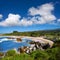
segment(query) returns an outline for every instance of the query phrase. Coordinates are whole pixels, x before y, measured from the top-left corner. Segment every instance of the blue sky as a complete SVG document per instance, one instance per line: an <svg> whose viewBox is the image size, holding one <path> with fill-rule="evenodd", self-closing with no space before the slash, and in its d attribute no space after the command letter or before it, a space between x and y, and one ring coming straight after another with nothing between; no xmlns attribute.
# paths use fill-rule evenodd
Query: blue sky
<svg viewBox="0 0 60 60"><path fill-rule="evenodd" d="M14 31L21 31L19 32L30 31L40 30L53 29L60 28L60 1L58 0L0 0L0 33L8 33Z"/></svg>

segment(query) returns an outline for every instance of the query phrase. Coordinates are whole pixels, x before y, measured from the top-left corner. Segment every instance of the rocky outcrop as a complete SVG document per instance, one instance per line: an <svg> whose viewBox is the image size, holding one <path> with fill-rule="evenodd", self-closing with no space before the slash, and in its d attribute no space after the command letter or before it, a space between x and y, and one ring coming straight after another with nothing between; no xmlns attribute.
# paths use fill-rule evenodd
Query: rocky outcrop
<svg viewBox="0 0 60 60"><path fill-rule="evenodd" d="M18 52L21 53L23 53L28 49L27 46L23 46L25 47L18 48Z"/></svg>
<svg viewBox="0 0 60 60"><path fill-rule="evenodd" d="M1 53L0 51L0 58L4 57L4 53Z"/></svg>
<svg viewBox="0 0 60 60"><path fill-rule="evenodd" d="M34 51L38 49L42 50L46 49L50 47L49 44L42 44L39 42L37 42L31 41L30 44L29 48L28 46L23 46L25 47L18 48L19 53L27 53L28 54L32 52L33 51Z"/></svg>
<svg viewBox="0 0 60 60"><path fill-rule="evenodd" d="M31 41L31 42L28 43L30 44L35 44L35 41Z"/></svg>
<svg viewBox="0 0 60 60"><path fill-rule="evenodd" d="M12 37L6 37L9 39L15 39Z"/></svg>
<svg viewBox="0 0 60 60"><path fill-rule="evenodd" d="M21 42L23 40L20 38L16 38L17 43L18 42Z"/></svg>

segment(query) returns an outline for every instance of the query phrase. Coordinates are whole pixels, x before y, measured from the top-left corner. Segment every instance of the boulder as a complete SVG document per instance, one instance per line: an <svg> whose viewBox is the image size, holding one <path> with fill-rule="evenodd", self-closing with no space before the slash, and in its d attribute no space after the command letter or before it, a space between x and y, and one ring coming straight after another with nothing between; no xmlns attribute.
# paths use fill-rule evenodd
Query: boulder
<svg viewBox="0 0 60 60"><path fill-rule="evenodd" d="M46 44L43 46L41 47L44 49L50 48L50 46L48 42L47 44Z"/></svg>
<svg viewBox="0 0 60 60"><path fill-rule="evenodd" d="M31 41L31 42L28 43L30 44L35 44L35 41Z"/></svg>
<svg viewBox="0 0 60 60"><path fill-rule="evenodd" d="M15 39L12 37L6 37L9 39Z"/></svg>
<svg viewBox="0 0 60 60"><path fill-rule="evenodd" d="M23 40L21 38L17 38L16 40L17 42L21 42Z"/></svg>
<svg viewBox="0 0 60 60"><path fill-rule="evenodd" d="M18 48L18 51L21 53L27 52L25 51L28 50L27 46L23 46L25 47Z"/></svg>
<svg viewBox="0 0 60 60"><path fill-rule="evenodd" d="M23 53L24 53L24 49L22 48L18 48L18 52Z"/></svg>
<svg viewBox="0 0 60 60"><path fill-rule="evenodd" d="M4 57L4 53L0 52L0 58Z"/></svg>

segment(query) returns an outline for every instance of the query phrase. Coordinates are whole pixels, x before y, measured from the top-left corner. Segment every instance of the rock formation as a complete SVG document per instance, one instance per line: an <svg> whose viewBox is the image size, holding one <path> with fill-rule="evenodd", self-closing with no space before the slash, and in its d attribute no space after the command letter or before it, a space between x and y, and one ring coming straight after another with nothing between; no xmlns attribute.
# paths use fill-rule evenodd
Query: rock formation
<svg viewBox="0 0 60 60"><path fill-rule="evenodd" d="M23 40L20 38L16 38L17 43L18 42L21 42Z"/></svg>

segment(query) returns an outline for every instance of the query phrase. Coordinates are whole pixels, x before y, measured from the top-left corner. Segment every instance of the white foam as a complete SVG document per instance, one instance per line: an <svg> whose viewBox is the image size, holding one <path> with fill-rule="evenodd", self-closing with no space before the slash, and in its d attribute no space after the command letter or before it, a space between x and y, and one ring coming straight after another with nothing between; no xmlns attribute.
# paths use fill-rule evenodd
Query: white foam
<svg viewBox="0 0 60 60"><path fill-rule="evenodd" d="M3 38L4 39L0 39L0 43L4 41L9 41L10 40L15 41L17 39L13 39Z"/></svg>

